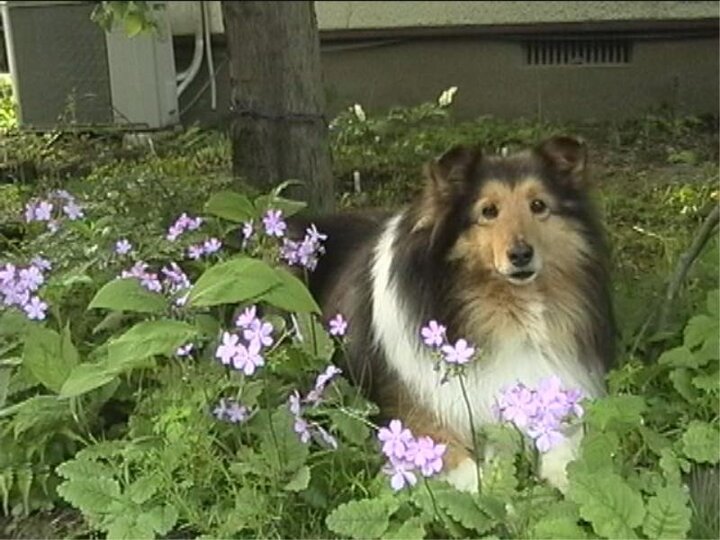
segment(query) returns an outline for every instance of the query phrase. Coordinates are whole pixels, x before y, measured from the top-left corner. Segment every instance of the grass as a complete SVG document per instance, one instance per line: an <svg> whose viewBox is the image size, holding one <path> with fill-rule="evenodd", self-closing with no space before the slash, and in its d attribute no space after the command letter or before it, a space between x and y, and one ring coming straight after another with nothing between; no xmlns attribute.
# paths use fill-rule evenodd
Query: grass
<svg viewBox="0 0 720 540"><path fill-rule="evenodd" d="M621 124L547 126L526 121L502 122L490 119L458 123L449 118L386 117L363 125L347 125L332 132L339 205L347 209L374 206L398 207L408 201L421 188L420 165L453 143L480 141L490 148L522 145L559 131L581 135L589 142L593 180L612 242L615 303L626 349L661 299L664 283L679 256L718 197L718 141L716 121L657 114ZM61 186L112 209L114 219L136 219L142 215L149 223L166 223L181 210L196 211L211 191L231 186L229 140L222 134L193 128L157 139L152 145L132 145L117 134L94 135L71 133L26 134L0 124L0 248L4 255L23 238L20 219L24 202L33 191ZM0 535L16 538L83 535L75 515L62 512L36 514L27 519L0 518ZM695 265L677 307L675 324L684 319L704 297L701 293L717 282L718 239ZM361 176L362 192L355 192L352 179L355 171Z"/></svg>

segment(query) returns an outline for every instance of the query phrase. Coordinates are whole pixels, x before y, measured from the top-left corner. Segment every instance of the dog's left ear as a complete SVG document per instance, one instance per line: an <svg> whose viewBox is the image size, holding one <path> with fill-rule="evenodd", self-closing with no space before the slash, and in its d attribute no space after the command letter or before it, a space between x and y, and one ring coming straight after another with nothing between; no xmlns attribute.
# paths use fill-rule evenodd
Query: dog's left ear
<svg viewBox="0 0 720 540"><path fill-rule="evenodd" d="M587 148L585 143L579 139L566 136L554 136L542 142L536 147L535 152L544 160L546 164L566 178L573 187L580 188L585 186L587 173Z"/></svg>

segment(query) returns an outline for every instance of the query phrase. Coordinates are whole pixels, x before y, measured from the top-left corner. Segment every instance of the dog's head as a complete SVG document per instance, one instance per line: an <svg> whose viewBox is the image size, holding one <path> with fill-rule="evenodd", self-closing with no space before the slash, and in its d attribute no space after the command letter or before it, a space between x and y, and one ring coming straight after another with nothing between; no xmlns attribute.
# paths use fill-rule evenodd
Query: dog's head
<svg viewBox="0 0 720 540"><path fill-rule="evenodd" d="M592 251L592 241L588 222L591 218L587 205L586 148L581 141L568 137L553 137L526 151L508 156L484 155L479 149L460 146L454 148L426 166L427 185L415 208L414 230L429 230L431 246L441 246L447 260L454 260L473 273L481 272L488 277L516 286L528 285L554 269L564 274L577 267Z"/></svg>

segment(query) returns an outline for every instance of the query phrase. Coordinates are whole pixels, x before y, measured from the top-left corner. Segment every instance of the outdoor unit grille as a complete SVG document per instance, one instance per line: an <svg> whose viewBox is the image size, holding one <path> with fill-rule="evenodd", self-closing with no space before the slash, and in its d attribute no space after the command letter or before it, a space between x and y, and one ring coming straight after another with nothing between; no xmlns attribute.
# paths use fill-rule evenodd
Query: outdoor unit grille
<svg viewBox="0 0 720 540"><path fill-rule="evenodd" d="M632 41L628 39L614 39L601 38L597 39L554 39L532 40L525 43L525 56L527 65L534 66L603 66L625 65L630 63L632 58Z"/></svg>
<svg viewBox="0 0 720 540"><path fill-rule="evenodd" d="M90 19L95 2L69 1L0 1L7 53L15 97L18 104L20 128L43 130L75 128L127 127L133 129L158 129L178 123L177 87L172 40L167 19L160 19L161 31L158 35L142 34L129 39L119 27L108 34ZM162 8L164 2L152 2Z"/></svg>

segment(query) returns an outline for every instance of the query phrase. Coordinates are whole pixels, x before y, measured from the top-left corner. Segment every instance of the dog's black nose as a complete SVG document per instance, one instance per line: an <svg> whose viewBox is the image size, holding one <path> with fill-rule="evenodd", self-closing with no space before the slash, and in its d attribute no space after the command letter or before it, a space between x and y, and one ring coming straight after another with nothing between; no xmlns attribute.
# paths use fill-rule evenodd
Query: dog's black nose
<svg viewBox="0 0 720 540"><path fill-rule="evenodd" d="M534 251L532 247L524 242L518 242L509 250L507 254L510 261L516 268L521 268L527 266L533 258Z"/></svg>

